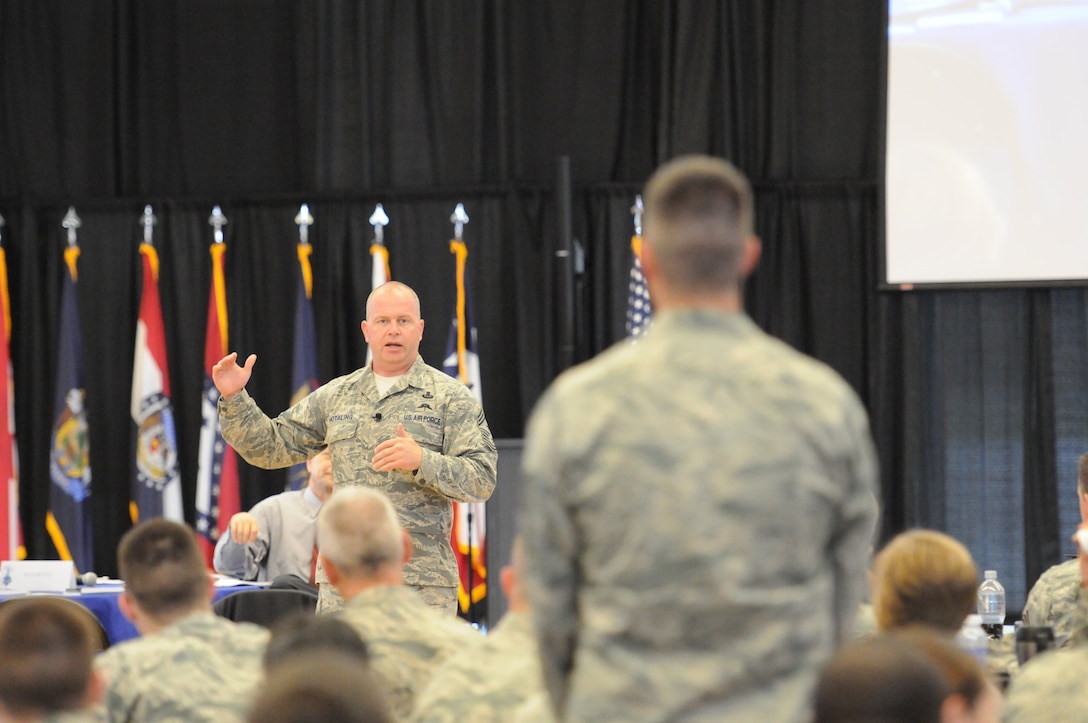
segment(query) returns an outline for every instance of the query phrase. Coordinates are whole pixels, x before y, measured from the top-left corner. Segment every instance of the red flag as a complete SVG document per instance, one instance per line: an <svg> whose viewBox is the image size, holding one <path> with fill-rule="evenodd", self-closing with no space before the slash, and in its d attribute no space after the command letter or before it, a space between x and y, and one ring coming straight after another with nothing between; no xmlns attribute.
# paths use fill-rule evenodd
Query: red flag
<svg viewBox="0 0 1088 723"><path fill-rule="evenodd" d="M207 564L210 569L216 540L226 530L233 515L240 511L240 500L236 452L223 441L218 415L217 406L220 395L211 378L211 368L226 355L228 331L223 255L226 249L224 243L216 243L211 246L213 270L209 301L204 361L205 378L202 405L203 421L200 440L198 481L197 486L197 531Z"/></svg>
<svg viewBox="0 0 1088 723"><path fill-rule="evenodd" d="M5 250L0 245L0 322L3 332L0 336L0 373L3 377L0 381L0 560L16 560L26 558L26 553L21 543L21 527L18 512L18 458L14 420L14 388L9 346L10 342L12 325Z"/></svg>

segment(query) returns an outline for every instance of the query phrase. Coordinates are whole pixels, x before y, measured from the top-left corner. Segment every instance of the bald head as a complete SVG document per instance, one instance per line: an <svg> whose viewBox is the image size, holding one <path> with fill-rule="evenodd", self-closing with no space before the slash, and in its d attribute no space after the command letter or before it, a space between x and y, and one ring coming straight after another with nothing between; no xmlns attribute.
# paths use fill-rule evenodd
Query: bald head
<svg viewBox="0 0 1088 723"><path fill-rule="evenodd" d="M366 304L366 318L371 319L375 301L387 300L408 301L414 306L414 314L417 319L421 318L421 308L418 296L412 288L402 282L394 281L389 281L374 289L368 297Z"/></svg>
<svg viewBox="0 0 1088 723"><path fill-rule="evenodd" d="M372 353L372 368L375 374L386 377L394 377L406 374L419 357L419 347L425 323L420 316L420 303L418 297L411 288L399 282L387 282L373 291L367 300L367 318L361 322L361 328Z"/></svg>

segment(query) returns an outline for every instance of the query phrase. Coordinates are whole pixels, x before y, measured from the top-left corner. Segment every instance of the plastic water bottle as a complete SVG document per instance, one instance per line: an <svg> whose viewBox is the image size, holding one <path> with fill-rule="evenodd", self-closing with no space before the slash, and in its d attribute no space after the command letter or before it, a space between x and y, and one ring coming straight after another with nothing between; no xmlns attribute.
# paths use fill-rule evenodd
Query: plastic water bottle
<svg viewBox="0 0 1088 723"><path fill-rule="evenodd" d="M977 598L977 608L983 630L987 633L990 638L998 639L1002 637L1006 611L1005 589L997 579L997 574L995 570L986 570L984 575L985 579L978 589Z"/></svg>
<svg viewBox="0 0 1088 723"><path fill-rule="evenodd" d="M957 644L973 656L981 667L985 668L989 641L987 633L983 630L981 618L978 614L968 614L956 637Z"/></svg>

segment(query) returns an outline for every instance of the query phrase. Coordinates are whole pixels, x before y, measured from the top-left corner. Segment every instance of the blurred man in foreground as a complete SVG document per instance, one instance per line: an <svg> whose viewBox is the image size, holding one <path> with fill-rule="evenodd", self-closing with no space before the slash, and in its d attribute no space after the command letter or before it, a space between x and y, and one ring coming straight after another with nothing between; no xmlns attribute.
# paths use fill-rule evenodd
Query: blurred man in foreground
<svg viewBox="0 0 1088 723"><path fill-rule="evenodd" d="M623 343L564 375L546 392L531 416L523 465L527 482L522 520L530 592L546 679L559 718L566 721L713 720L805 721L817 672L837 644L849 635L865 581L866 556L876 517L876 464L866 414L855 394L837 373L761 332L742 310L742 283L756 265L761 245L753 232L753 199L747 179L729 163L701 155L668 162L646 185L642 263L655 311L653 324L636 344Z"/></svg>

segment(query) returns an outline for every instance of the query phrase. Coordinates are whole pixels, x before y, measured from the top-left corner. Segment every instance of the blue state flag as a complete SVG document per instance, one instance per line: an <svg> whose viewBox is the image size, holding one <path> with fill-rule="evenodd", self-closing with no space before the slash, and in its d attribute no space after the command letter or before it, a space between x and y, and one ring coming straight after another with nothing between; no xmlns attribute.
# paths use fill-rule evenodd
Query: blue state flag
<svg viewBox="0 0 1088 723"><path fill-rule="evenodd" d="M318 387L318 366L316 350L316 335L314 315L312 305L312 272L309 257L312 252L312 245L299 243L298 247L299 269L299 278L295 318L291 405L294 405ZM291 467L288 472L287 489L298 490L306 486L308 479L307 463L301 463Z"/></svg>
<svg viewBox="0 0 1088 723"><path fill-rule="evenodd" d="M78 572L93 571L93 551L91 493L91 473L89 431L86 412L81 350L81 336L76 299L78 245L66 248L65 259L67 267L62 291L54 421L50 442L50 509L47 515L47 528L61 559L73 561Z"/></svg>

